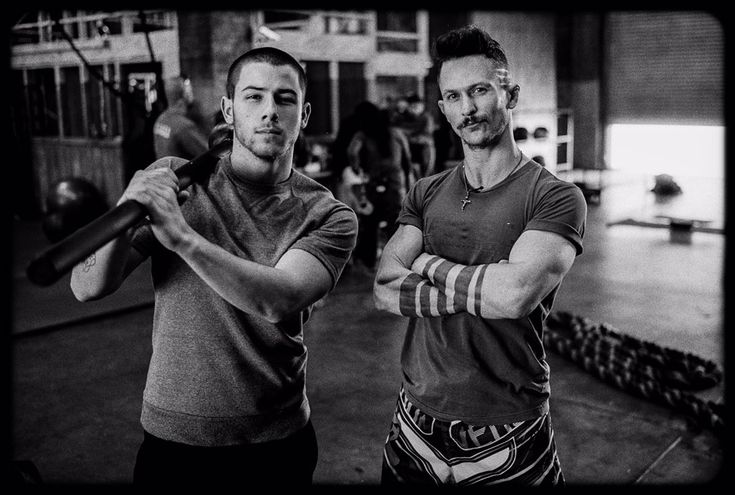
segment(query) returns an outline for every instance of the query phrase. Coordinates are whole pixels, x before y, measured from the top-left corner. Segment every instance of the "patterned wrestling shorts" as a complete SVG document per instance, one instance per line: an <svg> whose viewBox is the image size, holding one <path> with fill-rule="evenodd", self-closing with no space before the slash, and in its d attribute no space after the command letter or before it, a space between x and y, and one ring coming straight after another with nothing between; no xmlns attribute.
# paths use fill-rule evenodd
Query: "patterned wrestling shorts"
<svg viewBox="0 0 735 495"><path fill-rule="evenodd" d="M564 479L557 453L549 413L535 419L503 425L476 426L457 421L442 421L428 415L420 410L407 399L405 392L401 389L389 434L384 447L381 484L386 485L397 483L474 485L497 484L536 485L565 485Z"/></svg>

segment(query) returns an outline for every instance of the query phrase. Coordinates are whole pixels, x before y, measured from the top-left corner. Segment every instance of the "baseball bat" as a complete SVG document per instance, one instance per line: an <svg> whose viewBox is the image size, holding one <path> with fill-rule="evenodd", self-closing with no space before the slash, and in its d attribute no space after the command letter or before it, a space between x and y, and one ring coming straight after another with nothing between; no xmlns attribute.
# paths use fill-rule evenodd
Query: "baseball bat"
<svg viewBox="0 0 735 495"><path fill-rule="evenodd" d="M25 271L30 281L39 286L48 286L56 282L75 265L102 246L145 218L148 213L144 206L133 200L126 200L52 246L32 260ZM180 191L187 188L190 184L207 177L211 172L223 153L231 149L232 140L226 139L176 169L175 173L179 180Z"/></svg>

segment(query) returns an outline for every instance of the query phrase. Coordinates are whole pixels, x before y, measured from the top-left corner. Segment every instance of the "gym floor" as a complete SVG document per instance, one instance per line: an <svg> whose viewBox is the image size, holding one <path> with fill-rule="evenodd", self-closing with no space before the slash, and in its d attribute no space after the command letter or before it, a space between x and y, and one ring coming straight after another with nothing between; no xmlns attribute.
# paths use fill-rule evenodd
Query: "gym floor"
<svg viewBox="0 0 735 495"><path fill-rule="evenodd" d="M106 300L83 304L75 301L68 287L68 276L50 287L35 287L23 275L29 260L48 246L37 222L13 221L11 401L11 460L32 462L45 484L129 484L137 450L142 437L139 414L150 349L152 294L146 265L135 272L120 291ZM638 338L691 353L724 366L724 285L725 235L694 232L688 245L670 242L668 230L607 223L634 215L652 213L651 195L641 181L612 182L603 189L599 203L589 204L585 248L562 285L554 310L574 313ZM309 350L307 385L319 446L319 459L314 478L316 485L378 485L382 447L389 426L400 381L399 356L406 319L374 310L371 291L372 273L350 268L307 325L304 337ZM725 439L693 423L679 410L643 399L607 384L549 350L552 389L551 412L562 466L569 485L702 484L724 479ZM710 215L722 220L723 191L716 187L705 192ZM725 382L696 394L703 399L724 402Z"/></svg>

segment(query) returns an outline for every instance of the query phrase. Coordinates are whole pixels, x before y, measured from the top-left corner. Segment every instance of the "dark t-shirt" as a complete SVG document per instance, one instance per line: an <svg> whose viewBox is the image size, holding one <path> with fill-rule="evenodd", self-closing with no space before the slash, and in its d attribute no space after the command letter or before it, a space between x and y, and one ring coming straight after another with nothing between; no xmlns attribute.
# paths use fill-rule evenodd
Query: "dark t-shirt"
<svg viewBox="0 0 735 495"><path fill-rule="evenodd" d="M527 317L519 319L485 319L466 313L443 316L410 319L401 357L405 389L411 400L428 413L444 420L458 419L475 425L502 424L531 419L548 411L549 370L542 341L542 322L551 309L558 286ZM485 191L471 194L471 203L462 211L461 204L466 193L461 166L418 181L407 196L398 222L422 229L425 252L465 265L496 263L508 257L515 242L525 230L540 230L554 232L564 237L581 253L586 214L586 204L580 188L559 179L535 162L529 161L504 181Z"/></svg>
<svg viewBox="0 0 735 495"><path fill-rule="evenodd" d="M308 351L304 344L303 327L309 315L308 309L285 321L274 323L237 309L208 286L181 258L158 243L148 225L136 231L132 245L142 253L151 255L155 302L152 341L153 350L145 388L141 421L147 431L163 439L194 445L217 446L281 439L304 426L311 412L304 387ZM327 188L294 170L288 180L273 185L263 185L245 181L234 175L228 154L219 161L207 183L190 185L191 195L182 206L182 213L191 227L208 240L236 256L267 266L274 266L286 251L296 248L309 252L319 260L331 275L334 287L355 243L358 225L354 212L333 197ZM171 160L176 168L184 160Z"/></svg>
<svg viewBox="0 0 735 495"><path fill-rule="evenodd" d="M208 139L192 119L187 116L185 102L179 101L163 112L156 120L153 129L155 153L157 158L173 156L189 160L207 151L208 147Z"/></svg>

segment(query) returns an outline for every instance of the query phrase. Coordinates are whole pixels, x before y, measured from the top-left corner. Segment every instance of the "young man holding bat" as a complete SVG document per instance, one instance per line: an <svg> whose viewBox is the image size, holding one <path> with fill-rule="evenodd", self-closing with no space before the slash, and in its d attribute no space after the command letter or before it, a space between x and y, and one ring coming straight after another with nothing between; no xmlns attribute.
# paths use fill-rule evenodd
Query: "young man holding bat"
<svg viewBox="0 0 735 495"><path fill-rule="evenodd" d="M173 157L162 159L135 175L119 201L136 200L149 211L148 221L104 246L72 271L71 287L78 300L94 300L114 292L146 257L151 256L155 301L151 358L143 399L141 421L145 435L136 460L135 482L176 484L237 483L243 486L310 483L317 458L317 446L304 384L307 359L303 330L313 304L334 288L355 244L357 228L355 212L334 198L328 190L292 168L294 142L309 120L310 106L304 99L306 82L303 68L291 55L269 46L248 51L231 64L221 110L234 135L231 153L223 155L208 179L181 191L173 169L187 161Z"/></svg>

